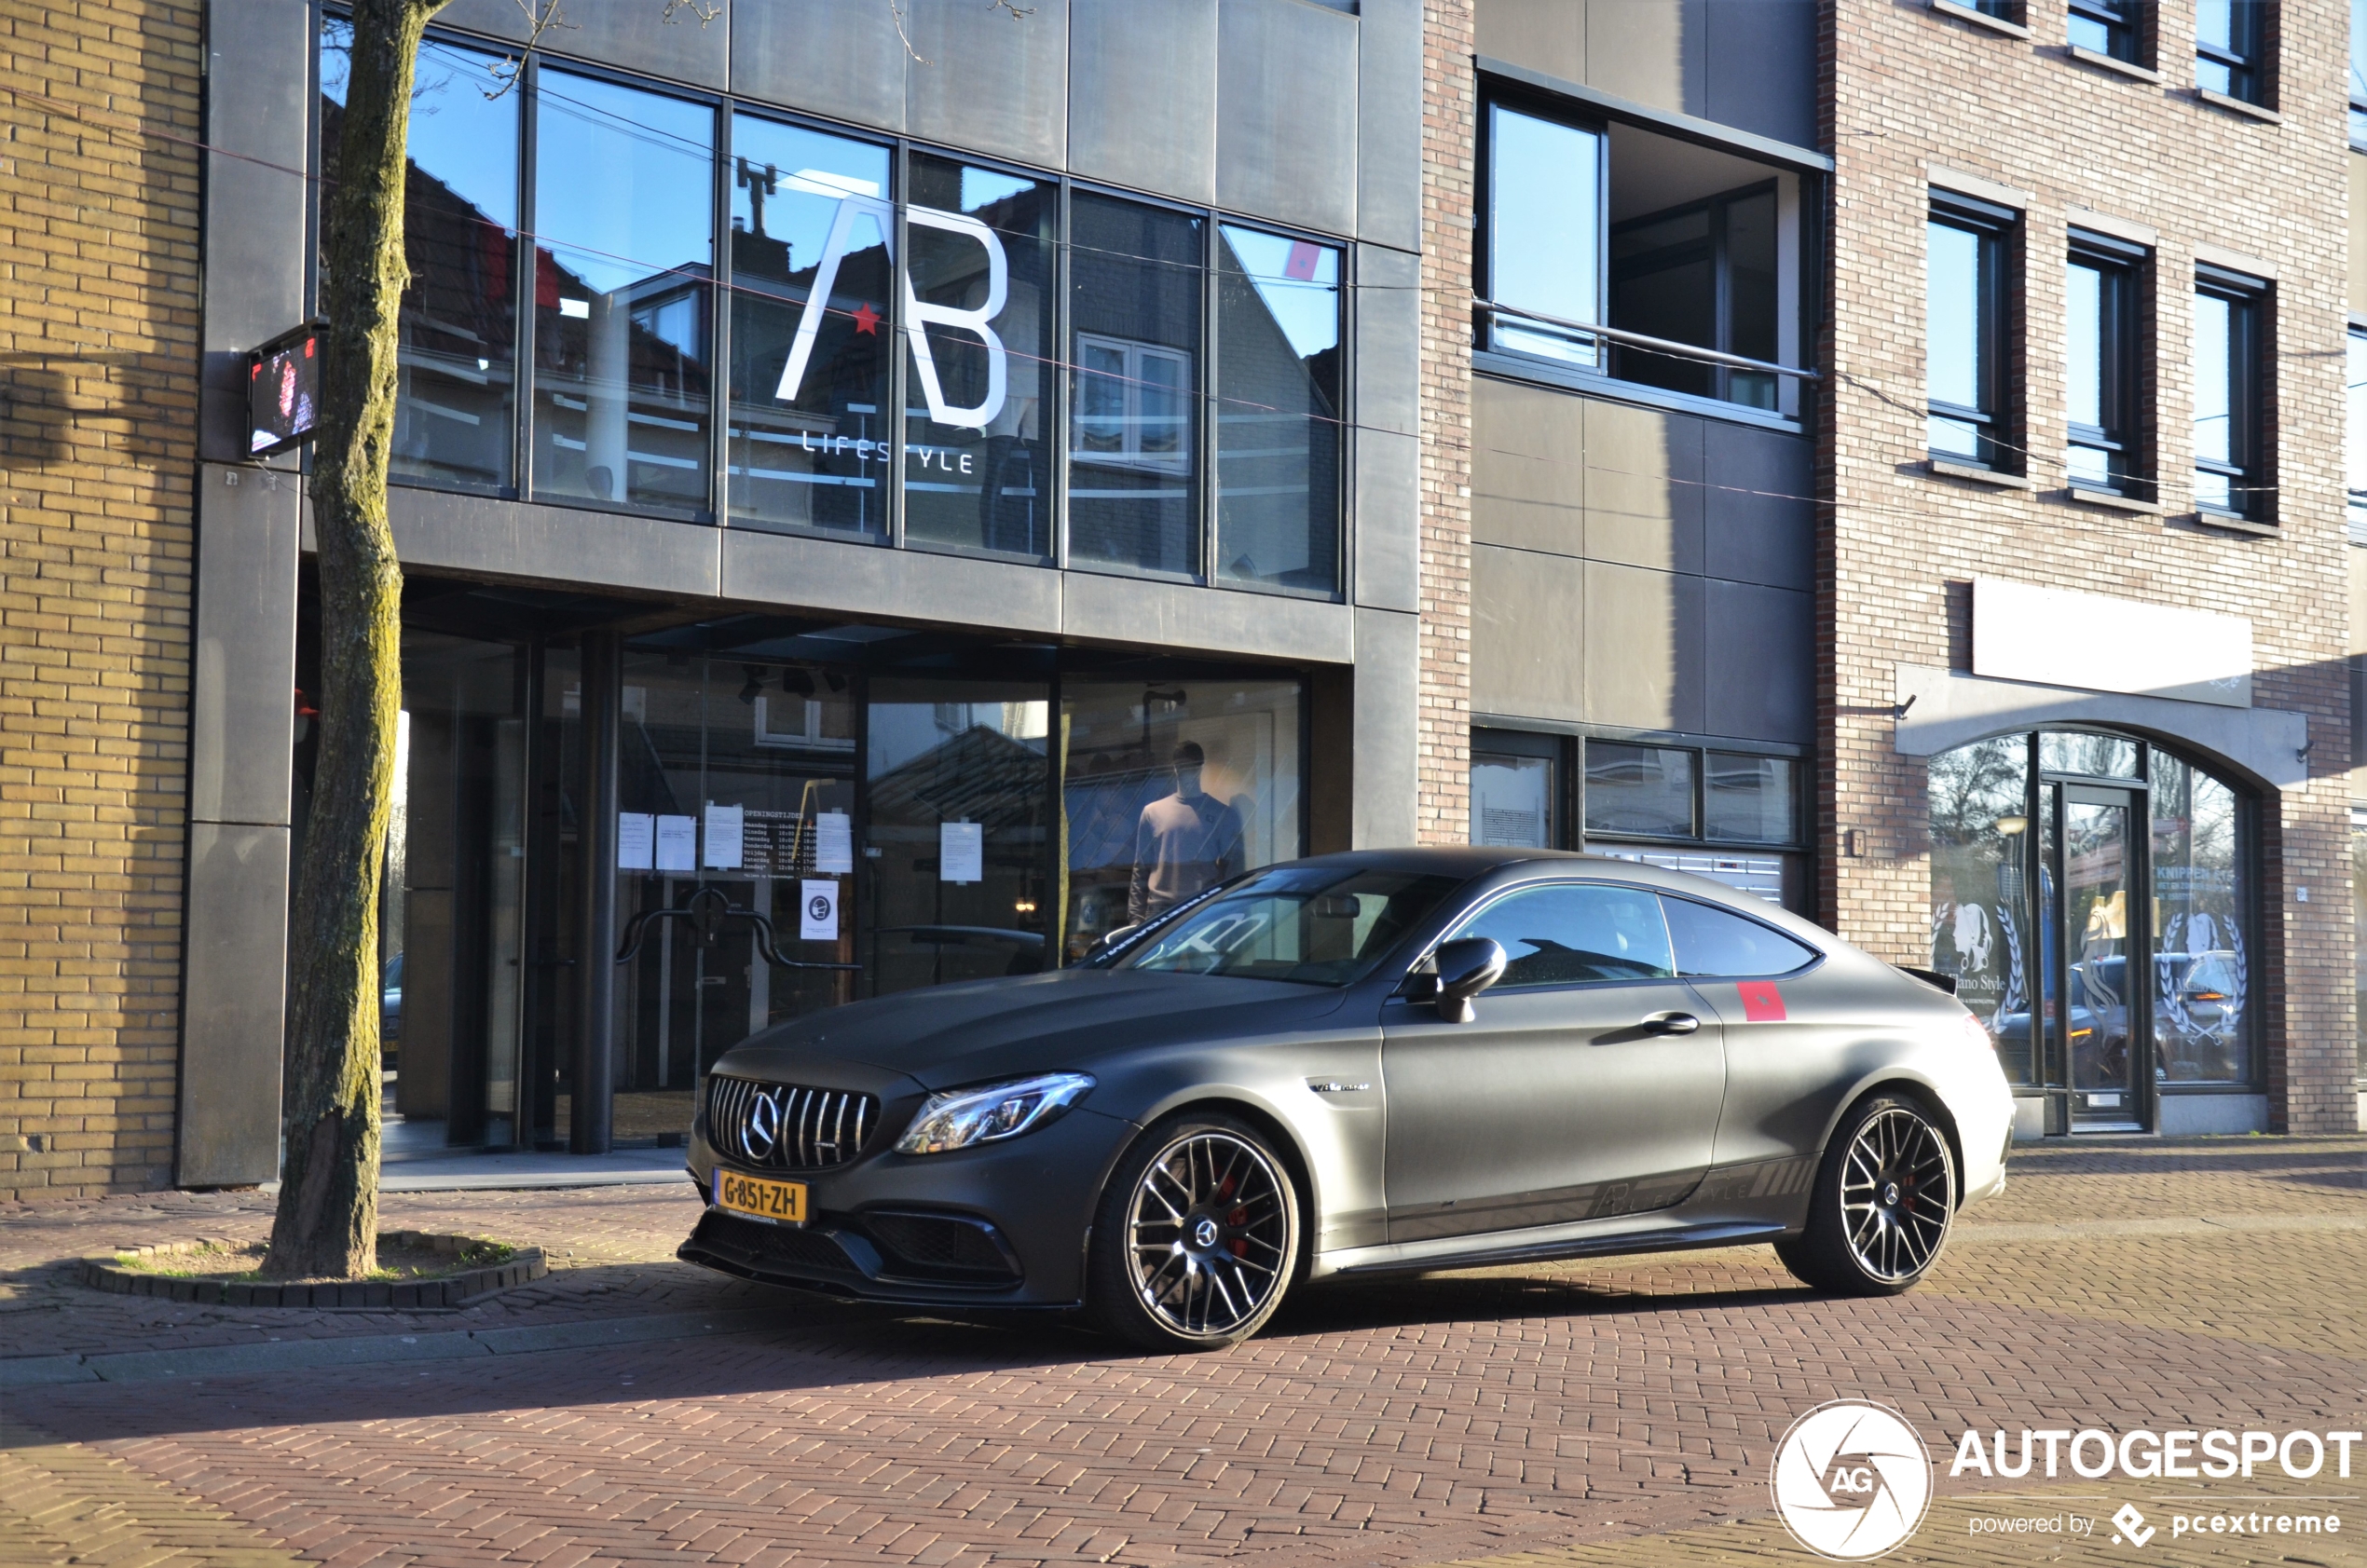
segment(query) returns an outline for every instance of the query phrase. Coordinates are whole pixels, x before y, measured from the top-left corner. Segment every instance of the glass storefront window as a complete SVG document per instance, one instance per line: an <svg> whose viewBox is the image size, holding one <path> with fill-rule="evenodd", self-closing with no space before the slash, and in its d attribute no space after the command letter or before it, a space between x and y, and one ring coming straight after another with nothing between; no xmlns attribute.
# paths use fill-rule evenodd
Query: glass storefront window
<svg viewBox="0 0 2367 1568"><path fill-rule="evenodd" d="M1072 345L1074 397L1069 483L1071 559L1181 574L1196 572L1200 468L1197 433L1202 307L1202 221L1191 215L1088 193L1075 194L1071 209Z"/></svg>
<svg viewBox="0 0 2367 1568"><path fill-rule="evenodd" d="M908 324L907 416L903 455L907 539L925 542L1045 557L1052 551L1044 419L1058 348L1053 334L1058 185L917 153L909 159L911 207L906 214L907 268L919 319Z"/></svg>
<svg viewBox="0 0 2367 1568"><path fill-rule="evenodd" d="M1475 845L1545 849L1554 847L1554 766L1551 757L1491 754L1474 750L1471 758L1470 788L1471 817L1471 841Z"/></svg>
<svg viewBox="0 0 2367 1568"><path fill-rule="evenodd" d="M1961 748L1933 758L1929 770L1932 899L1932 968L1958 978L1958 997L1989 1029L2011 1083L2035 1084L2031 997L2035 950L2028 926L2028 739L2017 735Z"/></svg>
<svg viewBox="0 0 2367 1568"><path fill-rule="evenodd" d="M2137 779L2140 775L2139 746L2135 740L2087 732L2044 731L2039 736L2039 766L2043 772L2115 779Z"/></svg>
<svg viewBox="0 0 2367 1568"><path fill-rule="evenodd" d="M395 478L472 487L503 487L511 477L515 319L514 286L518 198L519 102L514 94L489 101L480 87L495 59L434 38L421 44L407 131L404 246L410 278L399 306L396 419L389 470ZM350 22L324 18L321 49L322 169L334 171L350 63Z"/></svg>
<svg viewBox="0 0 2367 1568"><path fill-rule="evenodd" d="M1586 831L1661 837L1690 838L1694 836L1695 753L1689 749L1643 746L1590 741L1585 743L1584 813Z"/></svg>
<svg viewBox="0 0 2367 1568"><path fill-rule="evenodd" d="M533 483L537 495L682 511L707 509L715 110L599 80L544 69L537 96L535 210L537 225Z"/></svg>
<svg viewBox="0 0 2367 1568"><path fill-rule="evenodd" d="M2151 987L2160 1078L2169 1083L2237 1083L2250 1076L2249 971L2238 846L2239 822L2237 798L2230 787L2190 765L2156 752L2153 759L2152 839L2155 957Z"/></svg>
<svg viewBox="0 0 2367 1568"><path fill-rule="evenodd" d="M861 931L864 993L877 995L933 984L1033 972L1045 966L1047 948L1047 836L1050 787L1047 690L1044 683L880 678L870 684L865 771L869 818L862 860L867 892Z"/></svg>
<svg viewBox="0 0 2367 1568"><path fill-rule="evenodd" d="M875 536L884 534L893 431L887 417L894 273L889 149L742 115L732 120L731 247L732 396L729 435L730 509L734 523L819 528Z"/></svg>
<svg viewBox="0 0 2367 1568"><path fill-rule="evenodd" d="M1788 758L1712 751L1706 754L1703 801L1703 837L1713 839L1769 843L1790 843L1798 838L1797 762Z"/></svg>
<svg viewBox="0 0 2367 1568"><path fill-rule="evenodd" d="M1217 528L1212 577L1328 593L1337 587L1342 400L1340 250L1227 224L1221 226L1218 283Z"/></svg>
<svg viewBox="0 0 2367 1568"><path fill-rule="evenodd" d="M1073 961L1111 931L1139 922L1244 870L1298 858L1305 852L1301 778L1303 686L1297 681L1248 682L1070 677L1062 685L1063 787L1062 856L1064 953Z"/></svg>

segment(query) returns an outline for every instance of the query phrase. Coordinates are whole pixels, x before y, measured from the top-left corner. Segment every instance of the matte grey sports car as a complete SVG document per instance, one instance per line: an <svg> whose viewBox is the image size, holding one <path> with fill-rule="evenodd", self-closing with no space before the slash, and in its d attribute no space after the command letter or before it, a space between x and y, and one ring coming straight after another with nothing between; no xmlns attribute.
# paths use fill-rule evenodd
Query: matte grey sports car
<svg viewBox="0 0 2367 1568"><path fill-rule="evenodd" d="M1250 873L1122 934L1079 968L908 992L804 1017L756 1035L723 1055L707 1082L689 1163L710 1205L679 1256L733 1274L849 1296L937 1306L1083 1308L1105 1329L1162 1350L1218 1347L1254 1333L1297 1280L1769 1241L1799 1277L1827 1292L1895 1293L1932 1267L1961 1203L2002 1189L2012 1099L1985 1030L1952 996L1762 902L1703 879L1593 856L1488 849L1430 849L1325 855Z"/></svg>

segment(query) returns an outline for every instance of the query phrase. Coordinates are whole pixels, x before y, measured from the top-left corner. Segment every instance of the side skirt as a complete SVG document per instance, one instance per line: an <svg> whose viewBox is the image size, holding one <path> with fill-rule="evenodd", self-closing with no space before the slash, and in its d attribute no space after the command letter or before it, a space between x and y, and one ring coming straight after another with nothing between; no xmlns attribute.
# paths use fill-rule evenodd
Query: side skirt
<svg viewBox="0 0 2367 1568"><path fill-rule="evenodd" d="M1401 1244L1330 1253L1317 1258L1308 1275L1402 1274L1604 1256L1723 1247L1777 1240L1794 1229L1780 1223L1722 1221L1693 1224L1665 1224L1613 1232L1540 1236L1524 1232L1498 1233L1493 1237L1460 1237L1451 1248L1433 1243Z"/></svg>

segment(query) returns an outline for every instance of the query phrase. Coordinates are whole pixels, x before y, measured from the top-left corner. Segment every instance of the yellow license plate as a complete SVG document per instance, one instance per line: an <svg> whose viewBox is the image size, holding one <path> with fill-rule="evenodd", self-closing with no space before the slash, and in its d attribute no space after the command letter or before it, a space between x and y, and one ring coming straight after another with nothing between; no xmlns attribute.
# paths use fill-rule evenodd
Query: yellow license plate
<svg viewBox="0 0 2367 1568"><path fill-rule="evenodd" d="M807 1187L802 1183L745 1176L719 1168L714 1172L714 1204L720 1208L777 1221L802 1224L806 1219Z"/></svg>

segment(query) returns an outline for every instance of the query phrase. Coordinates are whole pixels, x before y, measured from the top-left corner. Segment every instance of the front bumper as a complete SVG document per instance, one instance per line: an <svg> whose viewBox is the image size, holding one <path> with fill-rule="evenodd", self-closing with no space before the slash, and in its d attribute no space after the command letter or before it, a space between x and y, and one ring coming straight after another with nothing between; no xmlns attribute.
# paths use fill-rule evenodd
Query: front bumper
<svg viewBox="0 0 2367 1568"><path fill-rule="evenodd" d="M1003 1143L939 1154L907 1156L875 1151L841 1168L818 1172L751 1171L747 1174L804 1181L811 1219L802 1226L778 1224L709 1207L677 1255L683 1260L746 1278L853 1298L912 1304L1072 1308L1082 1300L1084 1247L1103 1179L1134 1131L1132 1124L1079 1107L1043 1127ZM718 1153L706 1140L703 1123L692 1134L690 1172L710 1199Z"/></svg>

